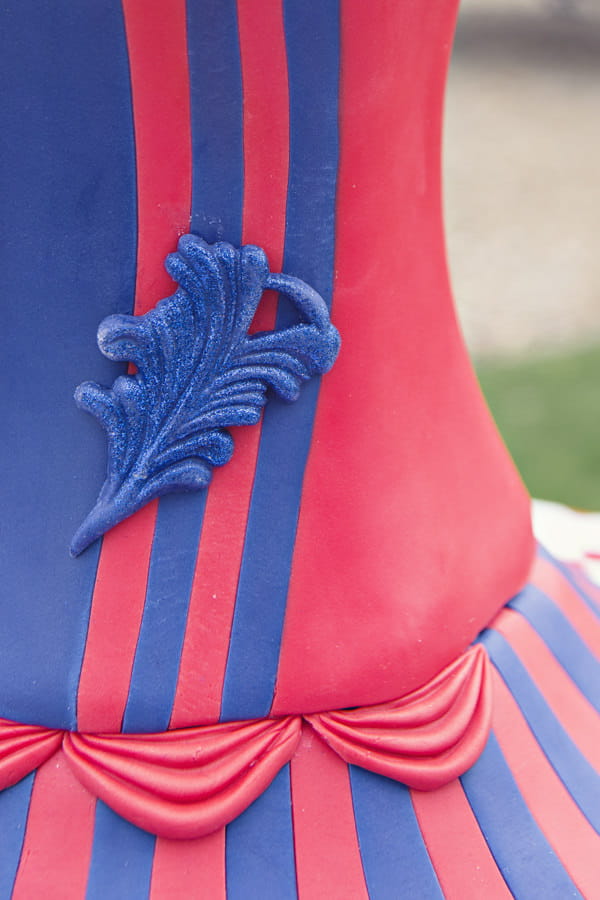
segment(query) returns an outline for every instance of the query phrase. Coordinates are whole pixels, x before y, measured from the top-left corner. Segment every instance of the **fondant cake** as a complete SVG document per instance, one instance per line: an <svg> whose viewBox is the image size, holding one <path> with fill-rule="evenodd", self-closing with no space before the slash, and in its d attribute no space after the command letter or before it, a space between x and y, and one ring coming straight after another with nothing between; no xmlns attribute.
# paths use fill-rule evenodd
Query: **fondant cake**
<svg viewBox="0 0 600 900"><path fill-rule="evenodd" d="M3 387L0 711L0 898L168 898L592 897L598 894L599 761L598 592L576 564L560 562L533 541L529 498L485 407L456 322L445 263L439 164L443 93L457 2L326 0L89 0L26 0L4 11L2 66L7 99L2 127L7 235L3 248Z"/></svg>

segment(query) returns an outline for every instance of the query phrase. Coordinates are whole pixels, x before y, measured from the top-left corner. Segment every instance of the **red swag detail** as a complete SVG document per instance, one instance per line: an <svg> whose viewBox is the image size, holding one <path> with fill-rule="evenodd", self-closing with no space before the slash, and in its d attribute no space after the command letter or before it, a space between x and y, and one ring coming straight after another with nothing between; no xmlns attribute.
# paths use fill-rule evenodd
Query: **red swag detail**
<svg viewBox="0 0 600 900"><path fill-rule="evenodd" d="M293 756L300 739L301 721L298 716L279 719L226 723L151 735L87 735L68 733L65 737L64 750L76 776L94 794L127 820L152 833L168 838L195 838L209 834L236 818L265 790L278 772Z"/></svg>
<svg viewBox="0 0 600 900"><path fill-rule="evenodd" d="M305 716L306 720L339 756L347 762L399 781L414 789L429 790L441 787L465 772L476 760L482 751L489 733L492 714L490 664L483 646L475 645L423 687L398 700L369 707Z"/></svg>
<svg viewBox="0 0 600 900"><path fill-rule="evenodd" d="M13 785L40 766L60 748L63 740L63 732L59 730L51 730L41 726L18 724L8 720L0 718L0 790Z"/></svg>
<svg viewBox="0 0 600 900"><path fill-rule="evenodd" d="M300 740L302 723L313 728L343 760L424 791L440 787L466 771L478 759L488 737L491 718L491 675L488 657L482 645L472 647L425 686L396 701L353 710L227 723L174 730L157 734L87 734L20 725L0 718L0 789L8 787L49 759L61 746L76 778L95 796L133 824L162 837L189 839L211 834L237 817L265 790L280 769L293 758Z"/></svg>

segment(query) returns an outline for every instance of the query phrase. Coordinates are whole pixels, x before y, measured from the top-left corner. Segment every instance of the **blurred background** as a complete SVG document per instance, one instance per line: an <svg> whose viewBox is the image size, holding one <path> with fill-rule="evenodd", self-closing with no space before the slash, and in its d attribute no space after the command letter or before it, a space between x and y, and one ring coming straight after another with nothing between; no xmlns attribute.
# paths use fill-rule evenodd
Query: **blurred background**
<svg viewBox="0 0 600 900"><path fill-rule="evenodd" d="M451 66L446 104L444 163L446 222L450 268L462 327L483 388L502 433L532 494L584 509L600 507L600 0L462 0Z"/></svg>

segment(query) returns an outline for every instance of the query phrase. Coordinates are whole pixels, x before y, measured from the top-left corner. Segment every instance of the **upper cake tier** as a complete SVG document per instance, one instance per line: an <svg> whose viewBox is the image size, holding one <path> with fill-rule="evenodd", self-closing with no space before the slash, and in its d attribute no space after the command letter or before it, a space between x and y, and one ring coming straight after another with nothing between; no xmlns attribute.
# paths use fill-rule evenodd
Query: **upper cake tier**
<svg viewBox="0 0 600 900"><path fill-rule="evenodd" d="M460 653L525 579L532 553L528 498L484 405L457 326L446 271L441 212L440 145L443 94L456 1L390 3L386 18L373 17L360 0L342 4L263 3L132 3L100 0L84 4L24 0L7 13L0 64L7 102L2 112L3 194L8 235L0 250L4 324L2 331L2 505L0 626L6 636L0 661L0 717L78 730L160 731L169 727L370 704L400 696L427 681ZM91 380L108 387L126 368L103 357L95 344L98 325L108 314L144 314L176 289L162 266L187 231L211 243L254 244L265 249L271 271L302 279L323 297L343 343L332 371L305 384L295 404L271 398L260 424L235 428L233 459L214 473L208 489L153 500L72 559L71 537L94 504L107 472L103 431L73 401L76 385ZM292 322L289 304L265 294L252 327L269 330Z"/></svg>

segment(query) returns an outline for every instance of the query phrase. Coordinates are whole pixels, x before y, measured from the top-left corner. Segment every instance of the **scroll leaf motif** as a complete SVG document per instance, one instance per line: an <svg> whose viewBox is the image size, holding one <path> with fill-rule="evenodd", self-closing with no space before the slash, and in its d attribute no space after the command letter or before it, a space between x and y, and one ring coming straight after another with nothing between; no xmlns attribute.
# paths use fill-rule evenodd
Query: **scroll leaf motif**
<svg viewBox="0 0 600 900"><path fill-rule="evenodd" d="M98 333L99 350L111 360L134 362L138 373L117 378L110 390L90 381L79 385L74 396L79 407L97 417L108 437L108 473L96 504L73 538L71 552L75 557L102 534L154 498L169 492L199 490L208 485L213 467L225 464L233 453L233 439L225 427L257 423L270 391L287 402L297 399L302 382L332 368L341 343L323 300L311 287L296 277L270 273L264 251L250 244L239 249L223 242L210 245L192 234L180 238L177 252L168 256L165 267L180 287L144 316L113 315L102 321ZM247 334L263 292L269 288L289 296L298 313L299 323L285 329Z"/></svg>

